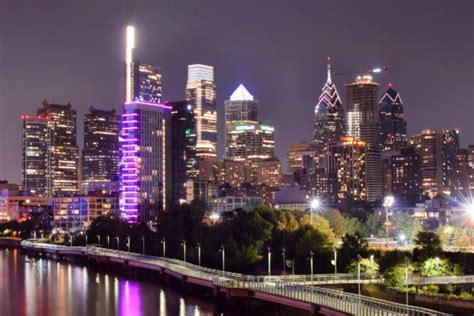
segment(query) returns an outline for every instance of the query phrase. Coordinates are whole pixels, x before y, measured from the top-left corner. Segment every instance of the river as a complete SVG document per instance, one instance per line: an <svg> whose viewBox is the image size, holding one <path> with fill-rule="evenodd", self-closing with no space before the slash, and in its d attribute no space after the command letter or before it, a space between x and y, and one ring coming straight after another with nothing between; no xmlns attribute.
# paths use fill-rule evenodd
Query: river
<svg viewBox="0 0 474 316"><path fill-rule="evenodd" d="M308 315L301 311L287 308L279 305L253 302L250 308L227 306L220 304L216 304L210 299L189 294L184 296L181 291L168 287L164 287L157 282L138 279L131 279L74 263L57 261L48 259L29 259L17 249L6 249L0 248L0 316L15 316L32 315L36 316L51 315L55 316L96 315L106 316L111 315L129 316L152 315L168 316L175 315L222 315L226 316L243 315Z"/></svg>

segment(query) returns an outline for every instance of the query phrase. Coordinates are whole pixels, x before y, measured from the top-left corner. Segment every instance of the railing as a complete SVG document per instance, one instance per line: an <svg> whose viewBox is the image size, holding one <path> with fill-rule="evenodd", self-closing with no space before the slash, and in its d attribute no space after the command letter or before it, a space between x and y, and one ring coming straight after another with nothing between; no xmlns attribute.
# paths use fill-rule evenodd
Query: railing
<svg viewBox="0 0 474 316"><path fill-rule="evenodd" d="M423 285L446 284L474 284L474 275L463 275L461 276L446 276L424 277L413 277L408 279L408 284L417 285Z"/></svg>
<svg viewBox="0 0 474 316"><path fill-rule="evenodd" d="M29 241L23 241L22 246L26 248L49 249L67 251L75 250L96 256L115 258L160 267L182 275L212 282L213 285L228 288L248 289L301 301L356 315L379 315L383 316L394 315L449 315L443 313L415 306L410 306L335 290L303 285L296 285L300 282L305 283L311 276L304 275L286 276L265 276L245 275L202 267L175 259L142 255L123 251L100 248L95 246L75 247L47 244L41 244ZM313 275L313 281L319 280L321 283L331 277L334 281L335 275ZM346 281L358 276L353 274L339 274L335 276Z"/></svg>

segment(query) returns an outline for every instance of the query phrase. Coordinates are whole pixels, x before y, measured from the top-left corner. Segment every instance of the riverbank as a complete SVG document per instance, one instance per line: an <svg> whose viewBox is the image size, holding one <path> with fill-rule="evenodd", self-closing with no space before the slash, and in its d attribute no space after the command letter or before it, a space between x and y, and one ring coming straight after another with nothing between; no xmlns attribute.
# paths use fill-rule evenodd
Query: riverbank
<svg viewBox="0 0 474 316"><path fill-rule="evenodd" d="M21 248L21 243L22 239L21 238L9 237L3 237L1 238L0 239L0 247L17 248Z"/></svg>
<svg viewBox="0 0 474 316"><path fill-rule="evenodd" d="M452 298L444 296L439 296L420 294L409 292L408 295L408 304L426 307L455 315L472 316L474 309L474 301ZM403 304L406 303L406 293L397 290L393 288L389 288L382 285L371 284L367 285L364 285L363 290L364 295L368 295L372 297L395 302Z"/></svg>

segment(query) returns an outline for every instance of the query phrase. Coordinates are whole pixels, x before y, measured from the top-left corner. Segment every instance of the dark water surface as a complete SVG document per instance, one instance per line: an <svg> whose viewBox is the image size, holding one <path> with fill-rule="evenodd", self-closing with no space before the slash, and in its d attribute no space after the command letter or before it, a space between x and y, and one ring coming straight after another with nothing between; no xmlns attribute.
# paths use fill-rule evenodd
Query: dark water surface
<svg viewBox="0 0 474 316"><path fill-rule="evenodd" d="M162 316L175 315L224 315L228 316L241 315L307 315L307 313L273 304L253 303L249 309L239 308L228 306L217 306L212 300L190 294L184 295L178 290L167 287L165 288L155 281L128 279L117 275L95 270L93 267L82 266L74 263L56 261L48 259L39 259L35 261L28 258L17 249L0 249L0 316L33 315L59 315L129 315L133 316L148 315L158 315Z"/></svg>

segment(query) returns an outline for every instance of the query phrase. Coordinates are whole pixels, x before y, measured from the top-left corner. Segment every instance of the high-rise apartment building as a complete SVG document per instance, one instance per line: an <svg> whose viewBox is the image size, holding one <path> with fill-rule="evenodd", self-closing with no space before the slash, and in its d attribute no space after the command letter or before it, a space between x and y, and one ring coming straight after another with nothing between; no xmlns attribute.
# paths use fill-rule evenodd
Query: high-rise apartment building
<svg viewBox="0 0 474 316"><path fill-rule="evenodd" d="M188 65L188 77L186 89L186 99L193 107L196 121L197 141L197 159L213 159L217 158L217 117L216 94L216 88L214 80L214 70L212 66L198 64Z"/></svg>
<svg viewBox="0 0 474 316"><path fill-rule="evenodd" d="M347 103L349 134L357 140L361 140L366 144L365 177L367 196L367 200L370 202L382 199L383 189L382 163L380 137L381 132L378 103L378 88L379 84L372 81L372 77L367 75L357 77L354 83L346 84L347 94Z"/></svg>
<svg viewBox="0 0 474 316"><path fill-rule="evenodd" d="M107 187L113 182L118 181L119 151L118 137L120 121L120 116L116 114L115 110L107 111L89 107L89 113L84 114L84 148L82 152L82 189L86 194L90 190L89 185L94 182L94 188L98 187L102 184Z"/></svg>
<svg viewBox="0 0 474 316"><path fill-rule="evenodd" d="M125 106L121 121L120 140L120 216L129 222L143 222L156 221L158 212L166 208L167 195L169 191L169 171L170 163L167 151L170 147L169 123L170 106L145 102L127 102Z"/></svg>
<svg viewBox="0 0 474 316"><path fill-rule="evenodd" d="M379 102L379 114L381 129L381 142L383 150L388 150L399 149L407 144L407 124L404 118L404 109L402 100L399 93L393 89L390 84L389 87L382 97Z"/></svg>
<svg viewBox="0 0 474 316"><path fill-rule="evenodd" d="M470 191L472 196L474 196L474 145L469 145L468 148L468 167L469 183Z"/></svg>
<svg viewBox="0 0 474 316"><path fill-rule="evenodd" d="M49 175L49 128L47 118L22 116L21 118L22 122L22 180L23 192L30 196L46 197L51 195L51 191Z"/></svg>
<svg viewBox="0 0 474 316"><path fill-rule="evenodd" d="M399 154L391 156L389 169L390 177L389 189L387 193L393 195L400 205L414 205L416 201L421 200L422 190L421 157L416 153L413 147L406 147L401 149Z"/></svg>
<svg viewBox="0 0 474 316"><path fill-rule="evenodd" d="M171 158L171 178L172 180L169 205L179 204L186 201L186 183L192 179L197 179L198 173L198 162L196 156L196 127L194 110L191 104L186 101L177 101L173 102L168 102L164 105L171 107L170 122L170 128L171 148L169 149Z"/></svg>
<svg viewBox="0 0 474 316"><path fill-rule="evenodd" d="M319 97L318 102L314 109L314 144L321 148L326 147L328 142L332 140L336 140L345 135L345 115L341 100L335 85L332 81L331 76L331 67L328 62L327 69L327 79L322 89L322 91Z"/></svg>
<svg viewBox="0 0 474 316"><path fill-rule="evenodd" d="M421 170L422 186L423 194L431 198L435 197L439 193L441 193L443 184L442 152L442 138L441 134L432 129L425 129L420 134L412 136L409 140L409 146L414 148L416 154L420 156L421 162L420 166Z"/></svg>
<svg viewBox="0 0 474 316"><path fill-rule="evenodd" d="M451 185L451 179L453 172L454 165L457 154L460 148L459 129L442 129L442 154L443 176L443 185L448 189Z"/></svg>
<svg viewBox="0 0 474 316"><path fill-rule="evenodd" d="M451 196L455 197L464 202L467 198L468 199L472 197L470 188L469 169L469 153L468 149L459 149L457 152L451 165L452 167L450 177L450 184Z"/></svg>
<svg viewBox="0 0 474 316"><path fill-rule="evenodd" d="M76 110L73 110L71 104L64 105L54 104L47 101L43 101L42 108L37 109L37 115L48 120L49 124L49 144L48 154L50 159L48 172L51 189L51 194L57 196L67 196L76 194L78 191L78 164L79 156L77 143L76 124L77 126Z"/></svg>
<svg viewBox="0 0 474 316"><path fill-rule="evenodd" d="M366 157L366 152L367 146L363 141L357 140L351 137L341 137L339 141L333 141L329 143L327 155L327 168L332 187L331 191L333 194L334 202L353 201L367 201L367 191L365 183Z"/></svg>

